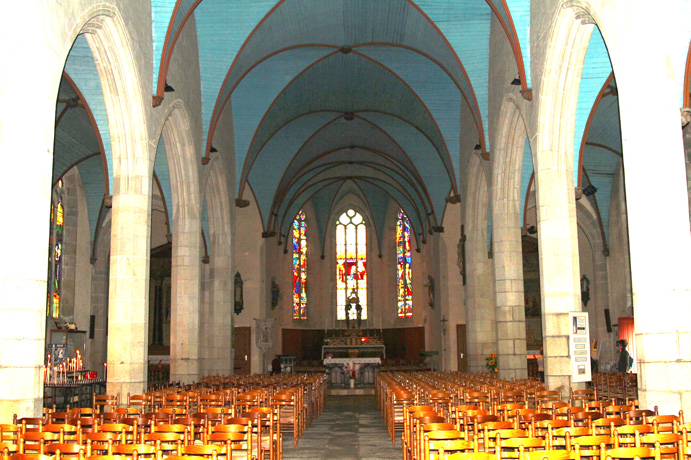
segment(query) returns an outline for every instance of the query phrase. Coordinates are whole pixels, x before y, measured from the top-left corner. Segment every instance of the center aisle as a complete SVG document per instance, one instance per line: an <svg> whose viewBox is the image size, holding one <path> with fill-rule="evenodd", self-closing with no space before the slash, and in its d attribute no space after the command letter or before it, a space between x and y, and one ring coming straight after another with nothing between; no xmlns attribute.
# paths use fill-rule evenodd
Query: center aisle
<svg viewBox="0 0 691 460"><path fill-rule="evenodd" d="M292 436L284 435L284 459L298 459L325 460L330 459L357 460L398 460L402 459L401 442L397 441L397 447L393 447L390 437L385 427L383 418L377 407L374 396L329 396L322 414L310 425L301 438L297 448L293 447Z"/></svg>

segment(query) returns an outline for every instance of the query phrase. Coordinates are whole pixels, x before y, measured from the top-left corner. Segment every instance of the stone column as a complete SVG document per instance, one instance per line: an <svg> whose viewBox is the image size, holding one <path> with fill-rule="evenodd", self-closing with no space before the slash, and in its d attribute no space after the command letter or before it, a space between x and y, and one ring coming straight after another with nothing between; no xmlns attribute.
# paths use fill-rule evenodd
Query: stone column
<svg viewBox="0 0 691 460"><path fill-rule="evenodd" d="M495 275L496 303L497 352L499 359L499 376L504 379L527 378L527 372L524 290L523 281L522 247L519 227L512 225L504 226L496 222L506 221L507 216L497 219L500 210L494 214L493 239ZM495 202L495 209L505 207L507 203Z"/></svg>
<svg viewBox="0 0 691 460"><path fill-rule="evenodd" d="M630 256L639 382L639 396L641 407L646 408L657 405L661 414L675 414L681 409L688 413L691 409L691 281L691 245L688 198L679 110L674 89L667 75L667 63L660 57L649 62L637 77L626 79L619 87L621 121L630 249ZM636 96L636 80L642 78L661 92L654 98L645 98L642 107L640 97ZM640 116L641 112L655 116Z"/></svg>
<svg viewBox="0 0 691 460"><path fill-rule="evenodd" d="M95 317L94 339L89 341L89 351L88 360L84 363L88 368L99 372L99 377L103 377L104 368L103 364L107 359L107 339L109 282L111 220L107 213L96 241L96 257L92 261L91 294L91 312Z"/></svg>
<svg viewBox="0 0 691 460"><path fill-rule="evenodd" d="M536 191L539 253L543 314L543 346L545 354L545 378L548 388L561 389L562 394L568 394L568 388L571 384L571 371L570 367L568 317L569 311L581 311L579 252L572 167L556 159L561 155L544 152L537 169L537 187Z"/></svg>
<svg viewBox="0 0 691 460"><path fill-rule="evenodd" d="M174 235L172 265L172 287L171 346L171 371L170 380L185 383L192 383L199 378L199 346L200 323L199 319L200 271L200 248L201 230L198 210L196 216L181 212L185 217L175 224L176 231ZM195 210L188 208L189 214L194 214Z"/></svg>
<svg viewBox="0 0 691 460"><path fill-rule="evenodd" d="M488 258L486 247L486 231L473 231L468 233L468 239L466 243L467 266L468 268L466 290L466 311L468 363L468 371L474 373L487 372L485 358L491 353L496 351L496 312L494 305L492 268L492 260Z"/></svg>
<svg viewBox="0 0 691 460"><path fill-rule="evenodd" d="M108 333L107 356L107 394L120 393L121 397L126 397L127 393L139 394L145 391L147 378L147 364L149 297L150 221L151 193L151 179L145 166L136 174L113 177L115 181L112 211ZM147 153L143 152L142 156L146 159Z"/></svg>
<svg viewBox="0 0 691 460"><path fill-rule="evenodd" d="M488 214L488 191L479 157L475 157L471 163L468 187L468 200L463 203L464 209L467 240L465 244L466 263L466 310L468 365L469 372L480 373L487 371L485 359L489 354L496 351L496 313L494 300L493 260L488 257L488 234L487 230Z"/></svg>
<svg viewBox="0 0 691 460"><path fill-rule="evenodd" d="M47 267L55 113L55 104L64 58L56 55L55 48L49 45L50 39L42 32L40 6L33 1L16 5L12 14L0 15L0 46L4 69L23 68L21 72L2 71L0 98L0 193L3 198L3 214L5 225L0 226L0 239L3 243L3 262L0 266L0 316L4 325L0 330L0 419L7 424L15 413L22 416L37 417L42 415L43 378L41 373L44 362L47 288ZM24 21L16 21L17 17L33 18L37 27L35 33L26 33Z"/></svg>
<svg viewBox="0 0 691 460"><path fill-rule="evenodd" d="M63 271L62 269L63 276L61 289L60 316L66 319L76 323L75 312L75 285L77 273L77 256L78 222L79 206L77 188L78 177L74 170L63 177L64 191L63 195L64 213L64 233L62 249Z"/></svg>

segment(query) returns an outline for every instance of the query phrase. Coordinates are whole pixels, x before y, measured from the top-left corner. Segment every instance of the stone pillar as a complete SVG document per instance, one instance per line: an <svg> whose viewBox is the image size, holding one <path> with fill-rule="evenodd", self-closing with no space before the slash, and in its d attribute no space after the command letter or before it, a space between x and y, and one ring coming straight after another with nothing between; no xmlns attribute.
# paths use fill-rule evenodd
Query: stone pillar
<svg viewBox="0 0 691 460"><path fill-rule="evenodd" d="M569 353L569 341L568 318L569 311L581 311L579 254L573 179L573 170L568 164L558 159L561 155L550 152L543 152L537 167L537 186L536 190L539 252L543 315L543 345L545 356L545 378L548 388L560 389L566 395L571 384L571 373Z"/></svg>
<svg viewBox="0 0 691 460"><path fill-rule="evenodd" d="M64 57L60 57L41 28L41 6L33 2L24 2L13 9L13 14L0 15L0 46L4 69L23 68L21 72L2 72L0 88L0 194L3 198L3 213L5 225L0 226L0 239L3 243L3 258L6 263L0 264L0 316L4 325L0 331L0 420L7 424L15 413L22 416L39 417L42 413L43 380L42 371L44 361L46 316L48 247L56 96ZM37 26L36 33L26 34L24 21L16 21L17 17L33 18Z"/></svg>
<svg viewBox="0 0 691 460"><path fill-rule="evenodd" d="M631 272L639 380L639 396L641 407L646 408L657 405L661 414L675 414L681 409L688 413L691 409L691 291L691 241L689 223L688 193L676 87L668 78L668 63L662 55L649 61L646 55L643 73L620 84L618 80L629 233ZM644 79L659 94L654 98L645 98L643 107L636 89L638 79ZM641 117L640 113L655 114Z"/></svg>
<svg viewBox="0 0 691 460"><path fill-rule="evenodd" d="M487 372L485 358L491 353L496 352L496 312L494 303L493 260L488 257L488 234L487 230L488 214L488 191L479 157L475 157L471 163L470 178L468 186L468 200L463 203L464 209L467 240L465 244L466 264L466 310L468 365L469 372L480 373Z"/></svg>
<svg viewBox="0 0 691 460"><path fill-rule="evenodd" d="M524 154L526 135L524 126L515 97L506 97L499 114L497 138L494 142L496 148L492 156L492 236L495 277L497 346L499 376L504 379L527 378L527 370L524 287L523 278L523 259L521 235L520 194L522 161Z"/></svg>
<svg viewBox="0 0 691 460"><path fill-rule="evenodd" d="M76 323L75 312L75 288L77 272L77 250L79 206L77 188L78 177L74 170L63 177L64 191L63 195L64 215L62 254L63 266L62 272L63 276L61 288L60 316L68 320Z"/></svg>
<svg viewBox="0 0 691 460"><path fill-rule="evenodd" d="M145 391L147 378L147 350L148 344L150 229L151 179L146 168L141 168L140 174L130 174L126 177L115 175L112 214L110 271L108 340L107 349L107 394L120 393L121 397L126 397L127 393L139 394ZM147 158L147 152L143 152L142 157Z"/></svg>
<svg viewBox="0 0 691 460"><path fill-rule="evenodd" d="M190 213L181 212L177 213L186 217L178 218L182 220L174 223L176 230L174 235L172 265L172 297L171 334L170 346L171 358L171 382L193 383L199 379L199 354L200 314L199 310L200 280L200 248L201 230L199 216L199 210L189 209Z"/></svg>
<svg viewBox="0 0 691 460"><path fill-rule="evenodd" d="M468 239L466 243L467 264L468 268L466 290L466 319L467 329L468 371L474 373L487 372L485 358L496 351L496 312L494 305L492 268L492 260L488 258L486 247L486 231L476 232L468 232Z"/></svg>
<svg viewBox="0 0 691 460"><path fill-rule="evenodd" d="M111 219L107 213L96 241L96 258L92 260L91 295L91 312L95 317L94 339L89 341L89 353L84 365L98 372L99 377L103 377L104 369L103 363L107 361L107 338L109 282Z"/></svg>
<svg viewBox="0 0 691 460"><path fill-rule="evenodd" d="M213 168L210 172L206 195L209 220L209 235L207 235L207 245L209 256L209 263L203 265L203 302L201 306L201 323L204 333L201 339L202 349L201 354L204 360L202 375L230 375L232 371L232 346L231 342L233 313L232 306L233 271L231 254L232 238L230 227L230 208L226 181L221 160L217 158L209 166Z"/></svg>

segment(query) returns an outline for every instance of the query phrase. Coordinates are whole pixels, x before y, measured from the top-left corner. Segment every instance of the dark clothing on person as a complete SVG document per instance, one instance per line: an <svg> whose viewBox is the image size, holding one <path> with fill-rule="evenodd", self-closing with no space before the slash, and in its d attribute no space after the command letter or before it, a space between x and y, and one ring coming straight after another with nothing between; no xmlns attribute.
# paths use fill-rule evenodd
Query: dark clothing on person
<svg viewBox="0 0 691 460"><path fill-rule="evenodd" d="M632 359L626 349L622 347L620 354L617 366L617 370L620 372L627 372L630 368L632 364Z"/></svg>
<svg viewBox="0 0 691 460"><path fill-rule="evenodd" d="M281 373L281 363L280 359L276 358L275 357L272 361L272 374L276 374Z"/></svg>

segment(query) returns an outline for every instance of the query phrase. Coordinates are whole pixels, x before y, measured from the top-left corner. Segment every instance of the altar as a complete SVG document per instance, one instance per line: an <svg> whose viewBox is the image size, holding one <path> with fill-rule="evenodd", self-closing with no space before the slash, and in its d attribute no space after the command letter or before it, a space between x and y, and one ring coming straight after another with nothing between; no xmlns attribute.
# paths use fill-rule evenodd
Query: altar
<svg viewBox="0 0 691 460"><path fill-rule="evenodd" d="M325 331L324 343L322 347L322 357L326 370L328 386L374 386L376 374L385 356L382 330L362 328L362 310L356 289L353 289L347 301L345 318L346 330Z"/></svg>
<svg viewBox="0 0 691 460"><path fill-rule="evenodd" d="M327 376L327 385L332 386L349 386L351 377L354 378L354 386L374 386L375 377L386 355L385 348L379 331L367 330L351 330L346 332L342 331L334 331L326 337L322 349L322 357Z"/></svg>
<svg viewBox="0 0 691 460"><path fill-rule="evenodd" d="M346 386L350 385L350 380L353 376L355 386L374 386L376 373L381 365L381 358L328 358L324 359L324 364L326 368L327 380L327 385L332 386Z"/></svg>

